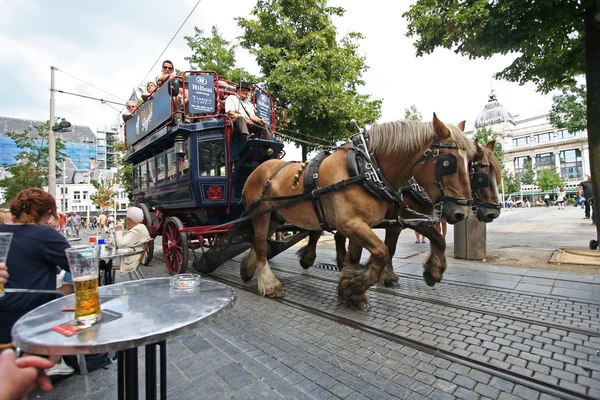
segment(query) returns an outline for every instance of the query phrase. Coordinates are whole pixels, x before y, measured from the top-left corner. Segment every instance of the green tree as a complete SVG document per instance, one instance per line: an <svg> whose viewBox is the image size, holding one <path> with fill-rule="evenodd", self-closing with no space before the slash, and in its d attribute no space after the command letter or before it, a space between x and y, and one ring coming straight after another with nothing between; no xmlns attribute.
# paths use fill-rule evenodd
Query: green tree
<svg viewBox="0 0 600 400"><path fill-rule="evenodd" d="M524 184L528 184L530 185L535 183L535 171L531 160L529 160L524 164L523 171L520 177L520 181Z"/></svg>
<svg viewBox="0 0 600 400"><path fill-rule="evenodd" d="M93 204L102 210L106 210L114 204L115 194L113 183L108 180L104 179L102 180L91 180L92 185L97 189L96 193L90 196Z"/></svg>
<svg viewBox="0 0 600 400"><path fill-rule="evenodd" d="M556 170L551 168L552 169L543 169L538 172L538 178L536 182L537 186L543 191L553 190L564 185L564 182L562 178Z"/></svg>
<svg viewBox="0 0 600 400"><path fill-rule="evenodd" d="M518 192L520 191L520 186L521 186L519 181L508 169L504 169L502 173L503 179L503 185L504 193L508 194Z"/></svg>
<svg viewBox="0 0 600 400"><path fill-rule="evenodd" d="M460 0L435 1L431 0L416 0L404 15L409 20L407 35L417 37L414 43L418 56L432 53L437 47L444 47L471 58L488 58L496 54L514 54L517 58L507 67L494 76L522 84L530 81L537 85L537 89L544 93L566 86L575 87L577 75L585 74L586 84L586 112L591 171L594 185L594 196L600 199L600 56L600 0L559 0L537 1L505 0L500 1L472 0L467 4ZM596 228L600 238L600 223Z"/></svg>
<svg viewBox="0 0 600 400"><path fill-rule="evenodd" d="M48 131L49 123L41 125L36 125L19 133L11 132L7 132L7 136L10 137L21 151L15 157L17 163L8 166L6 170L11 176L0 180L0 188L4 188L5 204L8 204L16 195L20 191L27 188L36 187L40 188L47 185L47 178L49 166L48 157ZM56 138L56 160L58 166L65 158L65 144L58 138Z"/></svg>
<svg viewBox="0 0 600 400"><path fill-rule="evenodd" d="M419 112L414 104L409 107L410 108L405 109L405 113L404 120L422 121L422 117L420 112Z"/></svg>
<svg viewBox="0 0 600 400"><path fill-rule="evenodd" d="M373 122L379 118L381 111L381 100L370 100L370 96L359 93L364 83L362 76L368 67L363 56L359 55L357 41L364 37L358 32L350 32L339 40L331 17L343 17L345 10L340 7L329 7L326 0L259 0L251 13L253 18L237 18L237 22L243 30L240 45L254 55L263 75L264 88L273 96L277 104L287 109L287 127L292 137L301 138L299 133L306 134L333 142L349 137L357 131L348 123L353 118L362 126ZM308 147L304 142L302 148L305 160Z"/></svg>
<svg viewBox="0 0 600 400"><path fill-rule="evenodd" d="M499 135L490 128L486 127L482 127L477 129L474 136L482 146L486 146L489 142L493 140L495 141L494 150L494 155L499 161L504 170L504 161L503 159L504 155L503 147L498 139Z"/></svg>
<svg viewBox="0 0 600 400"><path fill-rule="evenodd" d="M117 162L119 166L118 170L117 181L127 194L133 192L133 172L132 164L124 161L123 158L123 153L126 151L124 142L115 142L113 146L116 152Z"/></svg>
<svg viewBox="0 0 600 400"><path fill-rule="evenodd" d="M236 67L235 51L238 46L233 44L222 37L216 26L212 26L211 36L204 36L204 30L194 27L195 33L193 37L189 36L184 36L188 46L194 54L184 59L189 62L192 69L207 70L216 71L221 77L234 82L238 82L244 80L255 83L258 79L240 67Z"/></svg>
<svg viewBox="0 0 600 400"><path fill-rule="evenodd" d="M567 129L568 132L575 133L586 129L587 120L586 117L586 110L587 106L586 101L585 85L577 86L566 86L562 88L562 94L553 96L553 103L552 108L549 114L549 118L554 127L561 129Z"/></svg>

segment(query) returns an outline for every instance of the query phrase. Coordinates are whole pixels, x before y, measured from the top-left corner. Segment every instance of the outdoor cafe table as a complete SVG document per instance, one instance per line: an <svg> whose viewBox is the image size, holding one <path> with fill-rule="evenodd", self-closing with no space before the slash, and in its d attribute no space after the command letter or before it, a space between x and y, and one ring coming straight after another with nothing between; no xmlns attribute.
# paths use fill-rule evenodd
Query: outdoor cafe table
<svg viewBox="0 0 600 400"><path fill-rule="evenodd" d="M118 351L118 399L138 399L138 346L145 346L146 399L157 399L156 360L156 346L160 346L160 399L166 399L167 388L166 377L166 340L196 328L231 308L235 298L234 290L223 284L202 279L198 287L183 290L170 287L170 278L152 278L99 287L100 296L105 297L114 296L101 304L102 309L107 309L123 314L120 318L93 326L70 337L65 336L52 330L54 326L74 320L74 312L61 312L61 308L74 305L74 295L65 296L38 307L19 319L12 329L13 344L27 353L54 356L102 353L112 351Z"/></svg>
<svg viewBox="0 0 600 400"><path fill-rule="evenodd" d="M99 283L105 285L114 283L112 272L112 260L128 256L135 255L140 255L144 252L144 248L143 244L136 247L127 247L116 249L114 247L110 248L102 248L99 254L100 266L100 270L104 272L104 281Z"/></svg>

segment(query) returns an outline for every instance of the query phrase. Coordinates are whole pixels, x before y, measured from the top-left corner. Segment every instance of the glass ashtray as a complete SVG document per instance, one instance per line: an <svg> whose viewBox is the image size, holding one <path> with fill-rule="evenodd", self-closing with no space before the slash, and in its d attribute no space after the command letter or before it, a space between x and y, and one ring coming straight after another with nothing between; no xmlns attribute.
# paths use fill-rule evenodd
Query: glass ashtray
<svg viewBox="0 0 600 400"><path fill-rule="evenodd" d="M188 273L186 274L181 274L170 277L170 287L177 289L187 289L194 288L199 286L201 280L201 276L197 274Z"/></svg>

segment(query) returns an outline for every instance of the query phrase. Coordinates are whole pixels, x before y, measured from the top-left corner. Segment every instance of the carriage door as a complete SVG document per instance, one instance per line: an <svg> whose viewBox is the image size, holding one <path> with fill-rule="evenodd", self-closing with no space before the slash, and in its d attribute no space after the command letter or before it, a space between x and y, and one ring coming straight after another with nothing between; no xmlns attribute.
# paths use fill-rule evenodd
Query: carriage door
<svg viewBox="0 0 600 400"><path fill-rule="evenodd" d="M225 141L223 136L209 138L202 138L198 142L198 158L199 166L198 171L199 177L198 181L202 203L203 206L209 206L213 205L218 206L227 205L229 185L226 166Z"/></svg>

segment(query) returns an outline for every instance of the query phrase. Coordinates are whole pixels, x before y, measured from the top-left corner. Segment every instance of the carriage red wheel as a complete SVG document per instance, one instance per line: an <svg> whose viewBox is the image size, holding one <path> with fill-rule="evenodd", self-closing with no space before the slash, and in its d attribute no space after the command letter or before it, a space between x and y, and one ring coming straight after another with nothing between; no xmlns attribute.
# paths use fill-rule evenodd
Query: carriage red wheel
<svg viewBox="0 0 600 400"><path fill-rule="evenodd" d="M145 204L141 203L137 205L143 212L144 219L143 222L150 233L152 219L148 208ZM142 264L147 267L151 262L153 258L154 248L153 244L152 246L148 246L148 250L146 251L142 260Z"/></svg>
<svg viewBox="0 0 600 400"><path fill-rule="evenodd" d="M162 235L163 253L168 272L172 275L186 272L189 256L187 234L182 233L178 230L184 227L178 217L168 217L165 222Z"/></svg>

